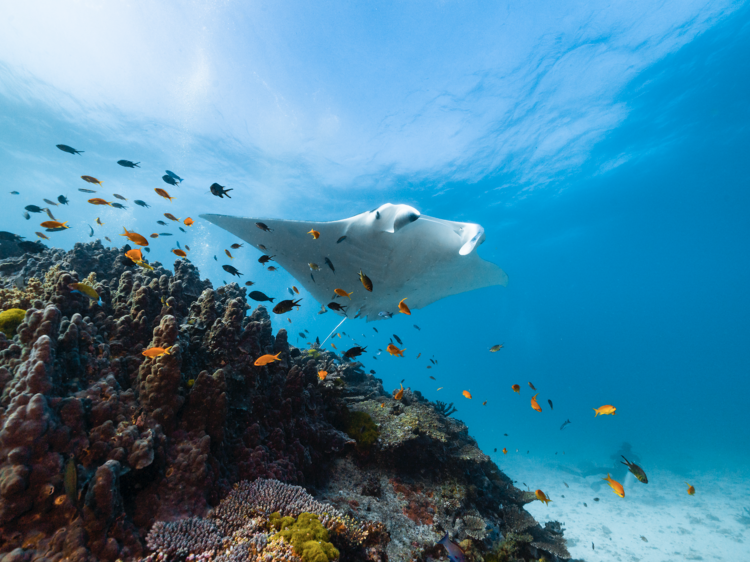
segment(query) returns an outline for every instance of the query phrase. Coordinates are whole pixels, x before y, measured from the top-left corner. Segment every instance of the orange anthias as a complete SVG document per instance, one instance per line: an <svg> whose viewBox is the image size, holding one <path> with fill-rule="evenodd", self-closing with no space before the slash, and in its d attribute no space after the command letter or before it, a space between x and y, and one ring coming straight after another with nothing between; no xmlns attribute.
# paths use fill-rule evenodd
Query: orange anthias
<svg viewBox="0 0 750 562"><path fill-rule="evenodd" d="M547 504L552 501L545 494L542 490L538 489L535 491L535 495L538 500L545 503L545 505L549 505Z"/></svg>
<svg viewBox="0 0 750 562"><path fill-rule="evenodd" d="M125 233L120 236L125 236L134 243L141 246L149 246L148 242L145 237L139 234L134 232L130 232L124 227Z"/></svg>
<svg viewBox="0 0 750 562"><path fill-rule="evenodd" d="M615 494L624 499L625 495L623 486L618 482L612 479L608 473L607 477L602 479L607 481L613 490Z"/></svg>
<svg viewBox="0 0 750 562"><path fill-rule="evenodd" d="M411 315L410 308L406 305L404 301L407 300L408 297L401 300L398 305L399 312L409 315Z"/></svg>
<svg viewBox="0 0 750 562"><path fill-rule="evenodd" d="M155 188L154 191L159 195L164 198L169 199L171 203L173 198L170 196L166 190L159 188Z"/></svg>
<svg viewBox="0 0 750 562"><path fill-rule="evenodd" d="M507 454L507 448L503 448L502 450L503 454Z"/></svg>
<svg viewBox="0 0 750 562"><path fill-rule="evenodd" d="M314 239L318 239L320 235L320 232L313 229L307 233L312 235Z"/></svg>
<svg viewBox="0 0 750 562"><path fill-rule="evenodd" d="M389 343L387 347L387 351L393 356L396 356L403 357L403 352L407 349L398 349L394 344L390 343Z"/></svg>
<svg viewBox="0 0 750 562"><path fill-rule="evenodd" d="M688 483L686 482L684 483L688 485L687 492L691 496L695 494L695 488L691 485Z"/></svg>
<svg viewBox="0 0 750 562"><path fill-rule="evenodd" d="M184 224L187 226L191 226L194 224L194 220L191 218L189 217L184 220Z"/></svg>
<svg viewBox="0 0 750 562"><path fill-rule="evenodd" d="M263 366L275 361L280 361L280 357L281 351L275 355L267 354L260 356L254 363L255 366Z"/></svg>
<svg viewBox="0 0 750 562"><path fill-rule="evenodd" d="M512 390L515 392L520 394L520 387L518 384L514 384L513 386L512 384Z"/></svg>
<svg viewBox="0 0 750 562"><path fill-rule="evenodd" d="M88 200L89 204L100 205L107 205L112 206L111 203L101 198L93 198Z"/></svg>
<svg viewBox="0 0 750 562"><path fill-rule="evenodd" d="M322 370L318 372L319 379L321 380L321 381L325 379L329 372Z"/></svg>
<svg viewBox="0 0 750 562"><path fill-rule="evenodd" d="M354 292L348 292L348 294L345 290L338 288L337 287L334 291L335 294L342 297L346 297L350 299L351 301L350 295Z"/></svg>
<svg viewBox="0 0 750 562"><path fill-rule="evenodd" d="M542 409L539 405L536 400L536 396L538 396L538 393L532 397L531 402L531 407L535 410L542 413Z"/></svg>
<svg viewBox="0 0 750 562"><path fill-rule="evenodd" d="M463 396L469 399L472 399L472 396L470 392L466 390L462 391Z"/></svg>
<svg viewBox="0 0 750 562"><path fill-rule="evenodd" d="M175 249L171 250L171 252L180 257L186 257L186 252L180 249Z"/></svg>
<svg viewBox="0 0 750 562"><path fill-rule="evenodd" d="M152 358L160 357L164 355L170 355L170 351L173 346L166 348L156 347L150 348L143 351L142 354L147 357Z"/></svg>
<svg viewBox="0 0 750 562"><path fill-rule="evenodd" d="M169 213L164 213L164 216L169 219L176 222L179 222L180 219L177 218L173 215Z"/></svg>
<svg viewBox="0 0 750 562"><path fill-rule="evenodd" d="M596 412L595 417L599 415L616 415L616 408L611 405L605 405L598 408L592 408Z"/></svg>
<svg viewBox="0 0 750 562"><path fill-rule="evenodd" d="M396 391L394 395L394 399L399 400L401 400L403 396L404 392L404 389L402 384L399 386L401 387L400 390Z"/></svg>
<svg viewBox="0 0 750 562"><path fill-rule="evenodd" d="M134 262L142 261L143 260L142 253L140 249L132 249L126 252L125 251L125 256L132 260Z"/></svg>
<svg viewBox="0 0 750 562"><path fill-rule="evenodd" d="M71 228L67 226L67 221L63 222L55 221L46 221L40 224L41 227L53 229L58 228Z"/></svg>
<svg viewBox="0 0 750 562"><path fill-rule="evenodd" d="M86 176L81 176L81 178L85 181L89 183L101 185L102 183L101 181L91 176L84 175Z"/></svg>

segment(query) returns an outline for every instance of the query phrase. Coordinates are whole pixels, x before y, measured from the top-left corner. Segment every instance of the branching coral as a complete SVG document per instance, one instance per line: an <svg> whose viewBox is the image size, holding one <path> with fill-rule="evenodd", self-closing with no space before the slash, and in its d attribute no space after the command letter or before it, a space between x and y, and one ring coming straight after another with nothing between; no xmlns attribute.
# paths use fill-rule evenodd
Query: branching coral
<svg viewBox="0 0 750 562"><path fill-rule="evenodd" d="M447 404L441 401L436 401L434 407L437 412L447 417L457 412L457 409L453 405L453 403Z"/></svg>
<svg viewBox="0 0 750 562"><path fill-rule="evenodd" d="M25 289L11 288L0 288L0 309L7 310L13 308L27 309L32 307L39 308L43 306L40 300L44 293L42 284L37 278L32 278L27 281Z"/></svg>

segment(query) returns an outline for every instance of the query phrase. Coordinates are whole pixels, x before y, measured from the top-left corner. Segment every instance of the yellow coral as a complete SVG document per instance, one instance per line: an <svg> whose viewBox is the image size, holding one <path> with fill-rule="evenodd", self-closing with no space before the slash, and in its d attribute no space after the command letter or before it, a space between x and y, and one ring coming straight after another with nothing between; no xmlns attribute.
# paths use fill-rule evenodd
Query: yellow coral
<svg viewBox="0 0 750 562"><path fill-rule="evenodd" d="M15 334L17 328L23 321L25 317L26 311L22 309L12 308L13 309L6 310L0 313L0 332L4 333L7 338L12 338Z"/></svg>

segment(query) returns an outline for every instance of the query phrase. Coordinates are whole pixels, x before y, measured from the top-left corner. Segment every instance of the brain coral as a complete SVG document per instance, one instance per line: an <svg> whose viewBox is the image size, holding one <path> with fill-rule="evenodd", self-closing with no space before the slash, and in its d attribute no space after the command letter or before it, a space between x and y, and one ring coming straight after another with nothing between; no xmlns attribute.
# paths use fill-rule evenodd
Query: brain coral
<svg viewBox="0 0 750 562"><path fill-rule="evenodd" d="M11 338L15 335L16 329L24 320L26 312L24 310L16 308L11 309L0 312L0 332L3 332L7 338Z"/></svg>

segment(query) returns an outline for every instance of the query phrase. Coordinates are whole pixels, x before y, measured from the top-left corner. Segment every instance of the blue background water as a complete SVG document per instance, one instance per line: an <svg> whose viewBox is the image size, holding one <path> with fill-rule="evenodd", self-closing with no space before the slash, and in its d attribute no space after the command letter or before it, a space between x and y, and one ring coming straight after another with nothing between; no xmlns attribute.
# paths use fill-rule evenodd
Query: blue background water
<svg viewBox="0 0 750 562"><path fill-rule="evenodd" d="M549 13L538 4L539 22L507 6L487 21L480 7L389 7L382 14L323 6L317 12L235 7L219 14L207 5L203 20L170 22L174 47L162 68L148 61L150 24L143 24L141 45L131 23L133 54L104 25L94 26L87 47L69 33L75 49L87 49L80 63L73 48L62 57L51 44L28 30L28 15L21 10L8 19L0 64L0 149L2 228L32 238L45 214L22 218L22 207L66 194L71 205L52 209L58 219L70 221L71 230L51 235L51 244L67 249L89 240L87 223L120 246L122 227L144 233L172 231L176 236L152 241L150 258L171 266L174 241L191 246L190 258L216 286L233 279L219 268L233 237L196 218L202 212L294 219L340 219L388 202L411 204L428 216L482 223L488 238L478 253L507 271L510 285L458 295L386 322L347 321L341 329L371 350L387 346L389 334L399 334L408 350L404 359L366 354L364 363L394 389L400 381L430 398L453 402L484 450L503 447L545 460L565 453L604 467L626 441L643 464L683 472L747 466L750 454L746 404L750 395L750 174L748 170L750 139L750 11L745 3L701 2L627 7ZM232 263L262 291L281 298L295 281L285 273L270 274L257 263L258 251L245 247ZM339 320L334 314L316 315L319 305L307 298L301 310L274 324L295 334L305 328L323 339ZM88 205L81 174L104 180L97 197L120 193L130 200L126 211ZM223 38L220 24L227 24L226 49L238 42L237 61L245 48L255 57L239 67L222 64L210 47ZM154 224L165 212L197 220L187 234ZM233 189L231 201L211 197L207 188L214 180ZM612 403L619 409L616 417L595 418L591 408ZM159 179L168 168L186 180L176 189ZM542 414L531 411L529 380L538 388ZM506 30L492 50L481 53L497 25ZM86 152L71 157L54 147L61 142ZM208 54L197 62L193 42L197 34ZM170 67L184 47L189 68ZM118 43L122 59L106 59L109 44ZM177 199L170 204L152 191L165 187ZM121 158L142 162L132 171L115 164ZM583 31L604 17L601 28L589 38ZM452 50L472 38L479 47ZM270 68L283 62L287 70L275 76ZM145 199L151 209L133 206L132 199ZM500 342L506 346L496 354L487 350ZM520 397L509 389L515 382L522 386ZM269 99L256 94L276 87ZM440 365L425 369L433 355ZM496 457L505 468L512 459Z"/></svg>

